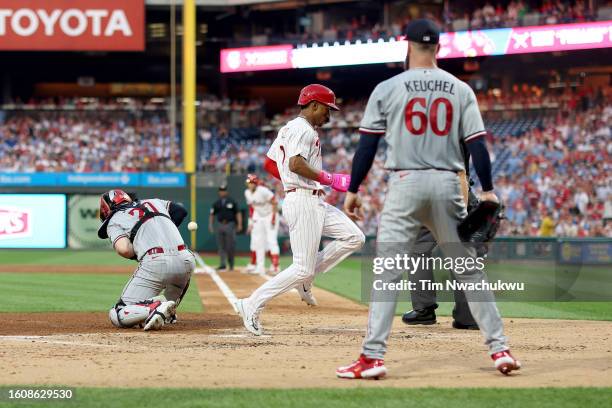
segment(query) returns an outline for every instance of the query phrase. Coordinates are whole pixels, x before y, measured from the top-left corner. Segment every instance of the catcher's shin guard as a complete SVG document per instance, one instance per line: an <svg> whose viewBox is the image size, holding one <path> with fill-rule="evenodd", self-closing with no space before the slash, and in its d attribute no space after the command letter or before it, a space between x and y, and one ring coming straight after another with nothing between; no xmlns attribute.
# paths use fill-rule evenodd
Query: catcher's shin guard
<svg viewBox="0 0 612 408"><path fill-rule="evenodd" d="M111 308L109 311L109 317L113 325L120 328L129 328L143 323L149 315L150 311L149 307L144 305L129 305L118 308Z"/></svg>
<svg viewBox="0 0 612 408"><path fill-rule="evenodd" d="M151 313L153 311L160 305L161 305L163 296L162 296L149 299L137 304L126 305L122 300L109 310L109 318L114 326L121 328L129 328L144 323Z"/></svg>

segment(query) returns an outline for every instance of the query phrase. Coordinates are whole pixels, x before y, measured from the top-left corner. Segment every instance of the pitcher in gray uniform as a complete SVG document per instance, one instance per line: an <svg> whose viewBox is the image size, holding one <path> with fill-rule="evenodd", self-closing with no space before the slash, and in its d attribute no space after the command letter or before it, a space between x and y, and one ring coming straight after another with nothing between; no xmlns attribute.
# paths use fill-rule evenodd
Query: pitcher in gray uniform
<svg viewBox="0 0 612 408"><path fill-rule="evenodd" d="M110 239L114 249L120 256L138 261L138 266L131 278L125 286L117 303L109 312L110 321L117 327L132 327L140 324L145 330L159 330L167 323L174 323L176 319L175 310L188 289L191 275L195 267L195 258L185 244L177 228L188 213L180 204L160 199L148 199L135 201L124 191L116 189L103 194L100 201L100 218L103 223L98 232L99 239Z"/></svg>
<svg viewBox="0 0 612 408"><path fill-rule="evenodd" d="M390 173L388 190L377 234L377 257L395 258L397 254L409 254L422 225L428 228L446 256L454 260L475 258L475 251L461 244L457 229L458 224L467 214L458 174L465 171L460 139L466 143L483 189L479 199L486 201L499 201L493 190L490 160L484 137L486 133L474 92L467 84L437 67L436 56L439 49L439 28L428 19L412 21L407 28L408 54L406 62L407 70L377 85L370 97L361 124L361 140L353 160L351 183L344 204L344 211L354 219L359 219L361 202L357 193L360 184L368 173L374 159L379 138L384 137L388 146L385 167ZM343 378L382 378L388 372L383 361L396 308L397 290L378 291L373 286L369 313L368 326L360 358L351 364L336 370L337 376ZM519 368L520 364L510 353L501 318L491 292L466 290L465 295L474 318L482 333L496 368L504 374ZM466 268L463 272L454 269L458 282L480 284L487 281L483 269ZM384 284L400 282L403 271L398 265L378 276Z"/></svg>

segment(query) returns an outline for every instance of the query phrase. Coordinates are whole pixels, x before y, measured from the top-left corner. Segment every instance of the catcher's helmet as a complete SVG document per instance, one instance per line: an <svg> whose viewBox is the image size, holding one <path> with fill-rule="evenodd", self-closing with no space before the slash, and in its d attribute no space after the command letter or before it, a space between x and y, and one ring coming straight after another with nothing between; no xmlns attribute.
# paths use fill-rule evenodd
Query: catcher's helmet
<svg viewBox="0 0 612 408"><path fill-rule="evenodd" d="M103 194L100 199L100 220L105 221L116 207L123 203L129 203L133 201L131 197L127 193L122 190L118 189L113 189Z"/></svg>
<svg viewBox="0 0 612 408"><path fill-rule="evenodd" d="M312 101L316 101L321 103L336 111L340 110L335 103L336 99L335 95L333 91L327 87L319 84L312 84L305 87L301 90L297 104L300 106L304 106Z"/></svg>
<svg viewBox="0 0 612 408"><path fill-rule="evenodd" d="M252 183L256 185L260 184L260 181L257 175L255 174L248 174L246 180L246 184L250 184Z"/></svg>

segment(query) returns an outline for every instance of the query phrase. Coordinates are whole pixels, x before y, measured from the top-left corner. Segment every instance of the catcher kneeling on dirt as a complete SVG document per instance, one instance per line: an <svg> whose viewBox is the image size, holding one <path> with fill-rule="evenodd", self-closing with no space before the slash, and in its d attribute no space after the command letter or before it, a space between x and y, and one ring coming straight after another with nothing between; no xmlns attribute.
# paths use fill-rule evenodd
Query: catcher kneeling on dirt
<svg viewBox="0 0 612 408"><path fill-rule="evenodd" d="M182 206L174 202L158 199L134 200L122 190L114 189L102 195L100 202L100 218L103 223L98 232L99 239L110 239L114 249L120 256L139 261L138 267L124 288L118 302L109 312L109 317L114 326L125 328L139 325L146 330L159 330L167 323L176 323L175 310L188 289L191 275L195 267L195 258L182 239L178 227L188 213ZM160 295L163 290L165 296Z"/></svg>

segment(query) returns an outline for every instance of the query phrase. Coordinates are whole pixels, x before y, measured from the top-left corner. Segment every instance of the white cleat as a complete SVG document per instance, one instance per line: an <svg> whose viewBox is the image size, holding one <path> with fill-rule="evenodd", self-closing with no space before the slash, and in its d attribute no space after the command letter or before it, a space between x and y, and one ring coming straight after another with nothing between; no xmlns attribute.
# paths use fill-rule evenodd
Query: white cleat
<svg viewBox="0 0 612 408"><path fill-rule="evenodd" d="M308 305L313 307L318 305L318 303L312 292L312 284L299 284L297 287L298 293L300 294L301 300L305 302Z"/></svg>
<svg viewBox="0 0 612 408"><path fill-rule="evenodd" d="M154 313L150 318L148 318L144 327L144 331L158 330L162 329L165 323L165 319L159 314L158 314Z"/></svg>
<svg viewBox="0 0 612 408"><path fill-rule="evenodd" d="M161 330L165 323L166 319L175 314L176 308L176 302L172 301L165 301L160 304L157 308L153 310L145 322L144 331L157 330Z"/></svg>
<svg viewBox="0 0 612 408"><path fill-rule="evenodd" d="M250 274L262 276L266 274L265 268L257 268L248 273L250 273Z"/></svg>
<svg viewBox="0 0 612 408"><path fill-rule="evenodd" d="M245 299L239 299L235 304L238 313L242 318L244 327L251 333L257 336L263 335L263 330L259 322L258 317L258 313L249 313L245 304Z"/></svg>
<svg viewBox="0 0 612 408"><path fill-rule="evenodd" d="M249 264L242 270L246 273L250 273L256 270L256 265L254 264Z"/></svg>
<svg viewBox="0 0 612 408"><path fill-rule="evenodd" d="M495 353L490 357L494 360L495 368L503 374L508 375L513 371L521 369L521 364L519 360L515 359L513 355L512 355L509 350L499 352Z"/></svg>

